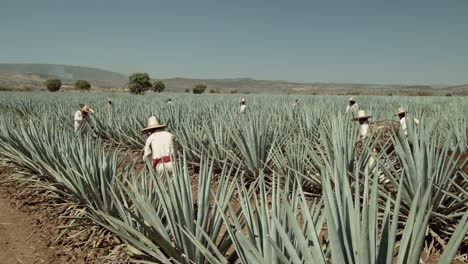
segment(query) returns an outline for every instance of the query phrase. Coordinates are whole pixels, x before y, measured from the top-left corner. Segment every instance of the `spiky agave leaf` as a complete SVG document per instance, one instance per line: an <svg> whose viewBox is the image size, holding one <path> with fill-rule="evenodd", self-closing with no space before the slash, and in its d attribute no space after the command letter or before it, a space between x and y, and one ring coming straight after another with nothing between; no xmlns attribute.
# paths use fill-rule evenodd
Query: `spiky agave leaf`
<svg viewBox="0 0 468 264"><path fill-rule="evenodd" d="M226 213L228 205L233 198L235 182L230 180L230 175L237 175L238 171L231 167L224 167L216 184L216 190L211 194L210 190L213 186L213 163L210 159L202 160L198 177L198 188L196 192L192 189L192 183L185 157L177 163L172 176L167 174L157 175L151 171L150 173L142 172L141 178L150 178L148 187L142 187L138 181L129 181L121 184L121 192L124 192L130 201L130 205L125 210L131 213L132 218L125 218L125 222L102 215L106 220L102 224L112 229L117 235L121 235L134 247L149 257L162 262L167 258L176 260L181 263L228 263L225 258L229 258L230 250L232 243L228 235L222 232L223 222L222 214ZM141 237L146 237L150 239L141 245ZM215 198L219 203L213 203ZM206 249L202 248L210 248L209 253ZM160 256L161 252L165 257ZM145 190L148 188L153 191Z"/></svg>

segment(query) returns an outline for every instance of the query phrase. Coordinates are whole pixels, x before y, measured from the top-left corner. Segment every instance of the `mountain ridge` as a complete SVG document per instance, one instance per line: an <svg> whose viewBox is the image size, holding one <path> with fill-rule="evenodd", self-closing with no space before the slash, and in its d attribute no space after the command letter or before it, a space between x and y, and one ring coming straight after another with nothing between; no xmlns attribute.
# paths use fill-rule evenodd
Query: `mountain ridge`
<svg viewBox="0 0 468 264"><path fill-rule="evenodd" d="M173 92L183 92L197 84L202 83L208 85L208 91L228 93L293 94L297 93L310 94L320 94L387 95L468 95L468 84L456 85L443 88L437 88L427 85L378 84L352 83L329 83L319 82L313 83L276 80L259 80L251 78L226 78L210 79L196 78L175 77L152 80L162 80L166 85L166 90ZM74 66L59 64L0 63L0 90L45 90L44 81L53 77L61 79L65 90L73 90L74 81L81 79L90 81L94 90L108 90L123 91L127 86L128 76L124 74L92 67Z"/></svg>

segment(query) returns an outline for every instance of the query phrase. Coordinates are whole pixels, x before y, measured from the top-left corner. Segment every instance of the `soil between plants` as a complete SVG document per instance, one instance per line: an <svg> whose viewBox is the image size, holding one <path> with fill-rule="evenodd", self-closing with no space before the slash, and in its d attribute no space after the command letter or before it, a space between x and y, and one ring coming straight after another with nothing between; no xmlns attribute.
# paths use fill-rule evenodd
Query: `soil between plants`
<svg viewBox="0 0 468 264"><path fill-rule="evenodd" d="M40 220L25 213L19 211L11 207L11 201L5 192L4 188L0 187L0 264L29 263L65 263L65 259L62 258L59 251L48 246L48 242L41 237L35 225Z"/></svg>
<svg viewBox="0 0 468 264"><path fill-rule="evenodd" d="M78 207L71 202L52 198L46 193L30 189L30 185L20 181L4 182L10 175L18 171L14 166L4 166L0 163L0 264L29 264L44 263L51 264L74 263L78 264L85 263L125 263L130 258L126 253L126 247L120 240L108 231L94 225L85 220L81 220L76 224L86 224L75 228L64 234L56 227L70 225L68 221L61 216L72 216L73 208Z"/></svg>

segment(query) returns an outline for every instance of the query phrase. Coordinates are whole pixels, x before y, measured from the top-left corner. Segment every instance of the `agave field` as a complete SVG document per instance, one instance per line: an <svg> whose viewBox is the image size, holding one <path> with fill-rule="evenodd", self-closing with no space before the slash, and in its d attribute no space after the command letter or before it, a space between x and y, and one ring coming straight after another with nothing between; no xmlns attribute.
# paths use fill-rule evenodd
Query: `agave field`
<svg viewBox="0 0 468 264"><path fill-rule="evenodd" d="M0 98L0 149L2 158L8 159L31 172L49 185L55 196L80 203L86 208L86 218L112 232L124 241L135 262L142 263L360 263L462 263L467 260L468 242L468 97L358 97L359 106L373 115L373 120L392 119L398 107L405 107L409 112L408 137L401 130L384 142L370 138L362 142L360 154L356 156L356 143L359 138L359 127L350 114L345 114L346 98L342 96L245 95L249 111L240 115L236 112L240 95L202 94L150 94L139 96L122 93L24 93L2 92ZM155 175L149 164L142 164L142 150L146 137L140 133L150 115L156 116L176 136L178 149L173 175ZM73 131L73 115L79 103L87 104L96 111L91 117L92 132L86 135L75 135ZM107 96L113 97L114 107L105 107ZM301 106L292 107L295 98L301 99ZM175 101L171 106L164 103L169 96ZM413 117L419 119L419 125L414 125Z"/></svg>

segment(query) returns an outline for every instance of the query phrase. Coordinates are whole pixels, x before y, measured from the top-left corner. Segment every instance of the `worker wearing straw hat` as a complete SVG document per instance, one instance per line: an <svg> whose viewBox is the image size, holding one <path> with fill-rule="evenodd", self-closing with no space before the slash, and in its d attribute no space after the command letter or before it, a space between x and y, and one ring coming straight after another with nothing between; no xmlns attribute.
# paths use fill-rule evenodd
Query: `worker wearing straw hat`
<svg viewBox="0 0 468 264"><path fill-rule="evenodd" d="M108 97L106 106L108 107L112 107L113 106L112 99L109 97Z"/></svg>
<svg viewBox="0 0 468 264"><path fill-rule="evenodd" d="M152 116L148 118L147 125L141 132L149 135L144 148L144 152L143 159L144 159L151 155L152 159L153 168L159 173L163 173L165 171L172 172L172 165L174 157L175 152L174 141L174 135L164 129L168 126L160 124L156 117Z"/></svg>
<svg viewBox="0 0 468 264"><path fill-rule="evenodd" d="M87 132L89 124L88 125L89 118L88 114L90 113L94 113L94 109L89 108L89 106L84 104L79 104L79 110L75 113L74 118L74 125L75 133L80 132Z"/></svg>
<svg viewBox="0 0 468 264"><path fill-rule="evenodd" d="M239 109L238 112L239 114L243 113L247 110L247 106L246 103L245 98L241 98L240 103Z"/></svg>
<svg viewBox="0 0 468 264"><path fill-rule="evenodd" d="M405 135L407 135L407 125L406 116L407 112L403 107L399 107L397 110L397 114L396 112L395 116L398 116L400 120L400 127ZM419 125L419 120L415 118L414 119L414 123L417 125Z"/></svg>
<svg viewBox="0 0 468 264"><path fill-rule="evenodd" d="M361 138L366 138L368 134L369 130L369 123L368 119L372 117L372 116L365 114L367 113L363 110L358 110L357 115L358 116L352 119L354 121L358 121L361 126L361 129L360 134Z"/></svg>
<svg viewBox="0 0 468 264"><path fill-rule="evenodd" d="M346 109L346 113L351 112L353 113L358 111L359 109L359 107L357 103L356 102L354 97L350 97L348 100L349 103Z"/></svg>
<svg viewBox="0 0 468 264"><path fill-rule="evenodd" d="M172 98L168 98L166 101L167 106L168 105L172 105L173 103Z"/></svg>
<svg viewBox="0 0 468 264"><path fill-rule="evenodd" d="M293 107L299 106L300 104L300 103L299 99L296 99L293 105Z"/></svg>

